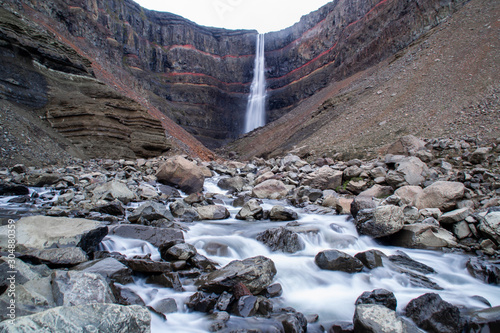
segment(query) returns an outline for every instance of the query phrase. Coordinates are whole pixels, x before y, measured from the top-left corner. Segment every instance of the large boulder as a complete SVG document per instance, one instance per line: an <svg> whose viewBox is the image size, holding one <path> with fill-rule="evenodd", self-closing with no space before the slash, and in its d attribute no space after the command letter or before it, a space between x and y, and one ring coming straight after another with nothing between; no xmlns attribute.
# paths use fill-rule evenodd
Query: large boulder
<svg viewBox="0 0 500 333"><path fill-rule="evenodd" d="M96 201L101 200L105 200L109 201L118 200L126 204L131 201L134 200L135 196L133 192L127 187L127 185L117 180L112 180L114 181L107 182L98 186L92 191L93 195L93 200Z"/></svg>
<svg viewBox="0 0 500 333"><path fill-rule="evenodd" d="M108 232L108 228L100 222L78 218L55 217L43 216L31 216L21 218L16 224L16 250L20 252L30 248L37 249L72 247L78 246L88 253L95 250L96 246L101 242ZM8 225L0 226L0 249L7 252L8 246Z"/></svg>
<svg viewBox="0 0 500 333"><path fill-rule="evenodd" d="M421 209L428 208L438 208L442 211L448 211L455 208L457 201L463 197L465 192L465 187L463 183L446 181L437 181L432 184L423 189L423 190L417 197L415 203L417 208Z"/></svg>
<svg viewBox="0 0 500 333"><path fill-rule="evenodd" d="M425 176L428 170L427 165L418 158L411 156L413 157L408 157L401 160L400 162L396 163L396 172L403 176L405 182L409 185L417 186L423 183L425 179Z"/></svg>
<svg viewBox="0 0 500 333"><path fill-rule="evenodd" d="M443 300L438 294L432 293L428 293L410 301L405 309L405 315L410 318L421 328L428 332L437 333L461 333L464 326L464 323L461 317L459 308Z"/></svg>
<svg viewBox="0 0 500 333"><path fill-rule="evenodd" d="M235 219L246 220L259 220L263 218L263 214L264 212L257 199L251 199L245 203L241 209L237 214Z"/></svg>
<svg viewBox="0 0 500 333"><path fill-rule="evenodd" d="M355 314L353 318L354 326L354 332L373 333L421 333L421 331L412 323L398 316L395 311L388 308L382 305L374 304L361 304L356 306Z"/></svg>
<svg viewBox="0 0 500 333"><path fill-rule="evenodd" d="M56 305L61 306L68 306L81 305L93 303L114 303L115 300L107 282L103 276L99 274L76 271L55 271L52 275L51 280L53 295Z"/></svg>
<svg viewBox="0 0 500 333"><path fill-rule="evenodd" d="M496 241L497 244L500 244L500 211L491 211L486 214L484 218L478 226L481 231Z"/></svg>
<svg viewBox="0 0 500 333"><path fill-rule="evenodd" d="M403 228L404 221L403 216L403 210L401 207L392 205L387 205L383 206L379 206L374 209L368 209L358 212L355 221L356 227L359 233L363 235L368 235L375 238L385 237L393 234L399 231Z"/></svg>
<svg viewBox="0 0 500 333"><path fill-rule="evenodd" d="M242 191L242 190L245 185L245 179L239 176L235 176L237 177L222 178L218 181L217 185L223 190L227 190L231 193L238 192Z"/></svg>
<svg viewBox="0 0 500 333"><path fill-rule="evenodd" d="M280 205L276 205L274 206L273 206L269 214L269 218L272 220L279 221L288 221L295 220L298 218L298 214L296 212L289 208Z"/></svg>
<svg viewBox="0 0 500 333"><path fill-rule="evenodd" d="M24 332L59 332L63 333L86 332L93 332L108 333L123 332L146 333L150 332L150 328L151 316L147 308L137 305L125 306L114 304L101 304L95 303L76 306L63 306L54 308L35 314L29 316L19 317L12 321L4 321L0 323L0 331L5 333Z"/></svg>
<svg viewBox="0 0 500 333"><path fill-rule="evenodd" d="M362 262L358 259L338 250L331 249L319 252L315 257L315 262L318 267L322 269L336 271L340 271L348 273L353 273L360 272L364 266Z"/></svg>
<svg viewBox="0 0 500 333"><path fill-rule="evenodd" d="M417 197L423 192L423 189L419 186L415 186L407 185L401 187L396 190L394 194L400 198L402 203L406 205L413 206L415 206Z"/></svg>
<svg viewBox="0 0 500 333"><path fill-rule="evenodd" d="M243 283L254 295L259 293L272 283L273 279L277 272L274 263L271 259L261 256L249 258L242 260L236 260L221 268L197 279L195 283L202 290L209 292L214 292L219 294L225 291L231 291L234 285L238 283Z"/></svg>
<svg viewBox="0 0 500 333"><path fill-rule="evenodd" d="M110 227L109 234L114 235L121 237L126 238L138 239L146 241L157 247L167 242L184 242L184 236L182 231L177 229L171 228L159 228L140 225L132 225L123 224Z"/></svg>
<svg viewBox="0 0 500 333"><path fill-rule="evenodd" d="M343 172L341 171L330 168L328 165L326 165L313 172L307 175L305 179L302 181L301 185L310 186L322 190L331 189L335 190L342 185Z"/></svg>
<svg viewBox="0 0 500 333"><path fill-rule="evenodd" d="M402 230L390 237L389 241L392 245L409 248L434 249L438 249L444 247L448 247L453 248L457 246L457 240L453 234L446 229L433 225L421 223L417 223L415 224L409 224L403 226Z"/></svg>
<svg viewBox="0 0 500 333"><path fill-rule="evenodd" d="M305 246L298 234L294 232L288 228L284 227L280 227L278 228L272 228L258 234L256 239L260 241L270 247L272 251L281 251L289 253L294 253L298 251L303 250Z"/></svg>
<svg viewBox="0 0 500 333"><path fill-rule="evenodd" d="M395 311L397 307L397 300L393 292L385 289L376 289L370 292L366 291L361 295L358 298L355 303L356 305L363 304L375 304L382 305L390 309Z"/></svg>
<svg viewBox="0 0 500 333"><path fill-rule="evenodd" d="M281 199L285 197L288 193L288 189L282 181L273 179L269 179L255 186L252 191L252 196L261 199Z"/></svg>
<svg viewBox="0 0 500 333"><path fill-rule="evenodd" d="M58 267L65 266L65 267L72 266L88 261L88 257L86 253L79 247L67 247L65 248L55 248L38 250L38 249L29 251L24 253L24 256L32 262L35 263L41 263L49 265Z"/></svg>
<svg viewBox="0 0 500 333"><path fill-rule="evenodd" d="M194 193L202 191L205 177L201 168L194 163L180 156L175 156L164 162L160 167L156 175L158 181L167 185L177 186L183 191L188 194Z"/></svg>
<svg viewBox="0 0 500 333"><path fill-rule="evenodd" d="M207 206L202 206L196 207L196 210L201 220L220 220L228 218L230 215L229 211L224 206L218 205L205 205Z"/></svg>

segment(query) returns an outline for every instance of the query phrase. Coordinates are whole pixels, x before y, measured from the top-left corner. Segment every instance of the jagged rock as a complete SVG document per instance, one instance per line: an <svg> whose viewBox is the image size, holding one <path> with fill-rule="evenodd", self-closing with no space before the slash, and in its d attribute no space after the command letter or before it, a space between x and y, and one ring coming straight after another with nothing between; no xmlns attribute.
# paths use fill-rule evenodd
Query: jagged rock
<svg viewBox="0 0 500 333"><path fill-rule="evenodd" d="M54 271L51 278L52 289L55 303L59 306L69 306L82 305L92 303L113 303L115 300L107 282L103 276L99 274L76 271Z"/></svg>
<svg viewBox="0 0 500 333"><path fill-rule="evenodd" d="M152 284L156 284L166 288L171 288L176 291L180 292L184 291L178 273L174 272L165 272L163 273L158 275L154 275L150 276L146 279L146 283Z"/></svg>
<svg viewBox="0 0 500 333"><path fill-rule="evenodd" d="M236 218L242 220L259 220L263 218L263 209L259 204L258 200L254 199L252 199L243 204L243 205L242 209L237 213Z"/></svg>
<svg viewBox="0 0 500 333"><path fill-rule="evenodd" d="M390 237L389 241L392 245L410 248L436 249L444 247L448 247L452 248L457 246L457 240L453 234L445 229L438 226L420 223L403 225L402 230Z"/></svg>
<svg viewBox="0 0 500 333"><path fill-rule="evenodd" d="M202 191L205 177L200 167L194 163L189 161L181 156L176 156L169 159L162 164L161 165L156 175L159 182L164 183L162 184L177 186L183 191L188 194L194 193Z"/></svg>
<svg viewBox="0 0 500 333"><path fill-rule="evenodd" d="M182 200L177 200L172 203L171 203L169 207L171 212L174 217L180 218L181 221L190 222L202 220L198 213L196 209L193 208L188 205Z"/></svg>
<svg viewBox="0 0 500 333"><path fill-rule="evenodd" d="M401 187L397 189L394 193L396 195L401 199L402 203L407 205L414 206L416 205L416 200L419 195L423 192L423 189L419 186L413 186L407 185Z"/></svg>
<svg viewBox="0 0 500 333"><path fill-rule="evenodd" d="M126 305L136 305L145 306L145 304L141 297L131 290L118 284L113 283L110 285L117 304Z"/></svg>
<svg viewBox="0 0 500 333"><path fill-rule="evenodd" d="M343 171L335 170L326 165L313 172L307 175L304 179L301 184L302 185L310 186L321 190L332 189L334 190L342 185L342 181Z"/></svg>
<svg viewBox="0 0 500 333"><path fill-rule="evenodd" d="M500 211L492 211L490 210L481 221L478 227L480 230L491 238L494 239L497 244L500 244Z"/></svg>
<svg viewBox="0 0 500 333"><path fill-rule="evenodd" d="M454 235L460 240L467 238L472 236L472 233L468 223L464 221L460 221L460 222L454 224L452 228L453 232Z"/></svg>
<svg viewBox="0 0 500 333"><path fill-rule="evenodd" d="M206 206L202 206L196 207L196 210L201 220L221 220L230 217L230 214L228 210L224 206L218 205L208 205Z"/></svg>
<svg viewBox="0 0 500 333"><path fill-rule="evenodd" d="M217 186L224 190L228 190L231 193L243 191L242 190L245 185L245 179L239 176L235 176L237 177L223 178L222 178L218 181Z"/></svg>
<svg viewBox="0 0 500 333"><path fill-rule="evenodd" d="M166 206L157 202L150 201L145 203L144 203L136 209L128 216L128 220L132 223L148 225L153 221L162 219L166 219L172 222L173 218L171 213Z"/></svg>
<svg viewBox="0 0 500 333"><path fill-rule="evenodd" d="M281 199L287 195L288 190L283 182L279 180L271 179L263 182L255 186L252 190L252 196L261 199Z"/></svg>
<svg viewBox="0 0 500 333"><path fill-rule="evenodd" d="M73 266L85 262L89 261L87 254L79 247L69 247L65 248L56 248L37 250L33 250L28 252L24 254L24 258L30 259L28 261L35 262L38 264L42 263L51 266Z"/></svg>
<svg viewBox="0 0 500 333"><path fill-rule="evenodd" d="M487 147L479 147L481 148L477 148L469 157L469 162L475 164L480 164L486 160L488 155L491 150L491 148Z"/></svg>
<svg viewBox="0 0 500 333"><path fill-rule="evenodd" d="M210 294L203 292L196 292L187 299L185 305L190 309L201 312L207 313L212 311L215 307L218 299L218 295L214 293Z"/></svg>
<svg viewBox="0 0 500 333"><path fill-rule="evenodd" d="M285 308L276 314L272 314L271 318L282 324L282 326L285 332L303 333L307 332L307 321L306 317L302 313L295 310L291 308Z"/></svg>
<svg viewBox="0 0 500 333"><path fill-rule="evenodd" d="M125 209L122 204L120 200L115 200L113 201L105 204L99 205L99 206L92 209L92 211L96 211L100 213L107 214L115 216L121 216L125 215Z"/></svg>
<svg viewBox="0 0 500 333"><path fill-rule="evenodd" d="M370 269L372 269L383 266L383 260L381 260L387 256L382 252L378 250L369 250L367 251L361 252L356 254L355 257L356 258L362 262L364 266Z"/></svg>
<svg viewBox="0 0 500 333"><path fill-rule="evenodd" d="M447 212L441 215L438 221L441 224L451 224L456 223L463 220L472 213L471 209L467 208L461 208L451 211Z"/></svg>
<svg viewBox="0 0 500 333"><path fill-rule="evenodd" d="M379 333L385 332L398 333L420 333L421 331L412 323L396 315L396 312L382 305L372 304L362 304L356 306L356 308L353 320L354 324L354 332Z"/></svg>
<svg viewBox="0 0 500 333"><path fill-rule="evenodd" d="M353 201L351 204L351 213L354 218L358 218L357 217L358 212L364 209L369 209L378 207L377 206L377 202L372 199L373 198L362 196L357 196Z"/></svg>
<svg viewBox="0 0 500 333"><path fill-rule="evenodd" d="M289 253L294 253L298 251L303 250L305 246L298 234L286 227L280 227L267 230L258 234L256 238L258 240L270 247L272 251L281 251Z"/></svg>
<svg viewBox="0 0 500 333"><path fill-rule="evenodd" d="M419 194L416 199L415 206L420 209L429 208L438 208L442 211L447 211L451 210L456 206L456 202L464 196L465 188L464 184L459 182L437 181L423 189L422 193Z"/></svg>
<svg viewBox="0 0 500 333"><path fill-rule="evenodd" d="M276 273L276 269L272 260L262 256L250 258L242 260L236 260L231 262L227 265L215 271L201 277L194 283L201 289L206 291L220 293L231 290L235 284L240 282L246 285L253 294L257 294L270 285Z"/></svg>
<svg viewBox="0 0 500 333"><path fill-rule="evenodd" d="M487 283L500 285L500 261L487 261L476 257L472 257L467 261L466 266L469 273L472 276Z"/></svg>
<svg viewBox="0 0 500 333"><path fill-rule="evenodd" d="M379 206L373 209L369 209L361 210L357 215L355 221L358 232L363 235L368 235L377 238L388 236L400 231L403 227L403 210L400 206L387 205L385 206Z"/></svg>
<svg viewBox="0 0 500 333"><path fill-rule="evenodd" d="M298 218L298 214L294 211L292 209L279 205L275 205L277 206L273 206L270 212L269 217L271 220L282 221L288 221L295 220Z"/></svg>
<svg viewBox="0 0 500 333"><path fill-rule="evenodd" d="M399 254L395 255L392 255L388 257L391 262L405 269L408 269L416 271L424 274L428 274L435 273L435 270L431 267L416 261L412 259L407 255L399 250Z"/></svg>
<svg viewBox="0 0 500 333"><path fill-rule="evenodd" d="M54 247L72 247L76 246L80 247L87 253L95 250L97 245L99 244L108 232L108 228L101 223L101 222L77 218L54 217L42 216L29 216L22 218L16 222L16 238L17 242L16 246L19 252L26 248L43 249ZM0 248L7 250L8 246L7 232L8 226L0 226Z"/></svg>
<svg viewBox="0 0 500 333"><path fill-rule="evenodd" d="M357 180L353 180L351 179L348 183L346 187L346 190L354 194L359 194L366 190L368 186L368 181L364 180L365 179Z"/></svg>
<svg viewBox="0 0 500 333"><path fill-rule="evenodd" d="M461 317L459 309L455 306L447 302L442 300L438 294L428 293L410 301L405 309L405 315L410 318L421 328L429 332L438 333L461 333L464 326L464 323Z"/></svg>
<svg viewBox="0 0 500 333"><path fill-rule="evenodd" d="M474 311L469 314L469 320L467 324L472 332L496 332L500 326L500 306L495 306L497 307L493 307Z"/></svg>
<svg viewBox="0 0 500 333"><path fill-rule="evenodd" d="M151 305L152 308L158 312L165 314L177 312L178 310L176 301L172 298L166 298L155 302Z"/></svg>
<svg viewBox="0 0 500 333"><path fill-rule="evenodd" d="M353 273L360 272L364 267L362 262L356 258L349 255L343 252L336 250L331 249L319 252L315 257L315 261L316 265L322 269L337 271L342 271L348 273Z"/></svg>
<svg viewBox="0 0 500 333"><path fill-rule="evenodd" d="M138 305L125 306L114 304L84 304L76 306L63 306L50 309L33 315L17 318L11 323L7 321L0 322L0 331L5 332L20 332L24 331L28 328L33 331L41 332L45 331L66 333L81 332L83 327L87 332L113 333L122 331L124 327L130 332L145 333L150 332L151 315L146 308Z"/></svg>
<svg viewBox="0 0 500 333"><path fill-rule="evenodd" d="M155 261L143 259L127 259L125 262L126 265L135 272L144 273L160 273L172 270L172 264L168 262L159 261Z"/></svg>
<svg viewBox="0 0 500 333"><path fill-rule="evenodd" d="M127 225L123 224L111 227L110 226L109 234L118 236L126 238L138 239L146 241L157 247L165 243L170 241L177 242L184 242L184 236L181 230L170 228L157 228L148 226L138 225Z"/></svg>
<svg viewBox="0 0 500 333"><path fill-rule="evenodd" d="M213 261L206 257L198 253L197 253L188 260L188 262L191 266L202 270L206 272L210 272L216 270L216 267L219 266L215 261Z"/></svg>
<svg viewBox="0 0 500 333"><path fill-rule="evenodd" d="M253 316L257 313L259 306L259 301L257 297L252 295L246 295L248 296L244 296L240 297L234 307L234 312L239 316L244 317L248 317Z"/></svg>
<svg viewBox="0 0 500 333"><path fill-rule="evenodd" d="M192 193L183 199L183 201L189 205L198 204L202 204L206 199L203 193L201 192L195 192L197 193Z"/></svg>
<svg viewBox="0 0 500 333"><path fill-rule="evenodd" d="M117 180L114 180L109 182L102 184L96 187L92 192L94 201L103 200L113 201L115 199L120 201L125 204L135 199L135 195L127 186L127 185Z"/></svg>
<svg viewBox="0 0 500 333"><path fill-rule="evenodd" d="M113 258L104 258L90 261L73 267L73 270L91 273L95 273L101 275L110 281L115 281L122 284L125 284L133 282L132 275L132 270L124 264Z"/></svg>
<svg viewBox="0 0 500 333"><path fill-rule="evenodd" d="M160 247L160 253L162 258L167 261L174 260L187 260L194 256L197 252L196 248L192 245L187 243L180 243L172 246L167 249Z"/></svg>
<svg viewBox="0 0 500 333"><path fill-rule="evenodd" d="M264 290L263 295L268 298L278 297L281 296L283 291L282 288L281 284L277 283L276 283L269 286Z"/></svg>
<svg viewBox="0 0 500 333"><path fill-rule="evenodd" d="M394 293L388 290L384 289L376 289L370 292L366 291L356 299L355 305L364 304L376 304L384 306L390 309L395 311L397 307L397 301Z"/></svg>
<svg viewBox="0 0 500 333"><path fill-rule="evenodd" d="M401 155L409 155L414 156L417 152L425 149L426 142L412 135L407 135L400 138L396 141L387 149L386 154Z"/></svg>

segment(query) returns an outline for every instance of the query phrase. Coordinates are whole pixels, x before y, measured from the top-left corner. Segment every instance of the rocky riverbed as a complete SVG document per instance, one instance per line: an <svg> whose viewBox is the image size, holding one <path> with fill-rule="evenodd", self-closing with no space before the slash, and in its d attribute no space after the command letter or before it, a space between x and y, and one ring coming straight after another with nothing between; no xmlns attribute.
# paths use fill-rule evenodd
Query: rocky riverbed
<svg viewBox="0 0 500 333"><path fill-rule="evenodd" d="M256 159L245 163L226 160L204 162L179 156L132 160L101 160L79 161L63 166L40 168L18 165L0 170L1 264L1 332L36 331L43 327L55 332L76 332L84 327L102 332L135 332L162 331L162 325L185 320L185 332L221 331L228 332L451 332L496 330L500 322L500 252L500 182L498 145L479 146L472 140L455 141L446 139L422 140L409 136L402 138L377 159L340 161L330 158L304 159L292 154L272 160ZM322 296L313 294L312 286L328 285L331 278L348 281L342 288L359 292L353 301L336 290L339 301L313 309L307 302L322 302ZM309 275L299 270L303 265L317 274L304 285L292 285L286 274ZM312 291L306 302L295 293L300 288ZM478 290L463 290L464 303L460 301L459 284ZM442 265L450 265L457 273L441 273ZM409 293L395 287L391 290L391 284L412 288ZM193 318L200 321L196 329L188 328ZM439 259L436 264L429 260L433 254ZM455 284L453 298L448 284ZM359 288L352 281L364 281ZM158 297L169 291L169 297ZM289 270L296 264L298 271Z"/></svg>

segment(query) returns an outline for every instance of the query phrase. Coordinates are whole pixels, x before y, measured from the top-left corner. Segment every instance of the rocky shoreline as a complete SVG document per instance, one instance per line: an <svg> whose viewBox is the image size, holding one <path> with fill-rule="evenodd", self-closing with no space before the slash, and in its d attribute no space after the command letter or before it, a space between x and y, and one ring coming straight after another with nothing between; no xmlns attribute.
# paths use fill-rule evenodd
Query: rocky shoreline
<svg viewBox="0 0 500 333"><path fill-rule="evenodd" d="M396 298L390 291L377 289L359 296L352 323L335 323L328 327L313 326L315 319L289 308L273 307L272 298L280 296L281 286L272 282L277 271L271 259L261 256L234 261L223 267L197 252L195 247L185 242L183 232L198 221L227 219L230 215L222 202L231 198L234 207L241 207L235 218L247 221L289 221L287 225L260 232L256 239L275 251L294 253L304 248L298 235L304 231L290 205L315 214L351 216L359 234L369 236L381 243L402 247L457 252L472 255L466 266L469 274L485 283L498 285L500 281L500 142L487 146L477 146L473 140L454 141L446 139L422 140L408 135L392 145L379 159L339 161L331 158L303 159L293 154L270 160L256 159L246 163L224 160L205 162L180 156L132 160L101 160L79 161L60 167L36 168L18 165L0 170L0 195L10 198L4 208L0 239L3 281L0 331L10 332L49 326L54 331L72 331L75 327L106 325L100 327L100 332L115 332L126 326L129 332L146 332L150 330L150 314L140 297L121 286L132 281L135 274L147 275L147 282L178 290L190 283L198 288L185 305L191 310L209 313L211 320L210 331L230 332L226 325L230 317L255 318L259 323L283 332L384 332L395 325L405 332L425 330L431 332L478 332L482 329L499 327L500 310L497 306L486 310L463 309L442 300L438 294L428 293L410 301L403 314L395 311ZM439 291L425 276L433 269L413 260L404 254L388 256L373 250L351 256L335 249L317 253L314 263L322 269L338 270L352 274L382 265L395 265L417 283ZM131 257L100 250L98 246L106 235L145 240L159 249L161 258ZM10 323L7 271L11 260L16 268L16 319ZM221 175L217 186L228 191L226 195L202 192L206 178ZM167 300L148 309L163 316L178 308L174 299ZM8 229L11 220L16 232L15 260L9 257ZM263 209L262 200L279 200L270 210ZM248 327L237 332L257 332L249 321ZM8 203L16 207L9 212Z"/></svg>

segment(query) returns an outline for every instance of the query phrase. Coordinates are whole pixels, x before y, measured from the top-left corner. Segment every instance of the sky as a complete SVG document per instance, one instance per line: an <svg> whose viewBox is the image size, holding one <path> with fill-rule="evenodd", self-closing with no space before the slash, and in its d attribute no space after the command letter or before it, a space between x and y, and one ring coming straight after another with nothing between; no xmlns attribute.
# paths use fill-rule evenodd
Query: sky
<svg viewBox="0 0 500 333"><path fill-rule="evenodd" d="M299 21L301 17L319 8L332 0L133 0L145 8L158 11L170 12L184 17L200 25L231 29L255 29L262 33L280 30L288 27Z"/></svg>

